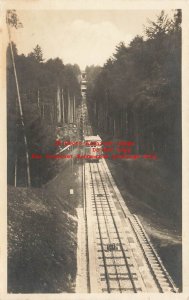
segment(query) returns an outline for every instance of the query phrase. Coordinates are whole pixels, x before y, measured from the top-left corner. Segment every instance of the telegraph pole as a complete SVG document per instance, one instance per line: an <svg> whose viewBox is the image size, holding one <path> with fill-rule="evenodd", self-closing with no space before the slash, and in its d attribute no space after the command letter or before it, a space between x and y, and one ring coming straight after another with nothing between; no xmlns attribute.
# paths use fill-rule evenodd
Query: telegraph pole
<svg viewBox="0 0 189 300"><path fill-rule="evenodd" d="M11 53L12 60L14 73L16 86L18 102L19 112L20 114L21 124L24 130L23 129L24 140L25 150L26 160L27 178L27 182L29 188L31 185L30 168L29 159L28 144L26 135L25 130L24 118L23 113L22 104L21 100L19 87L17 74L14 55L12 44L10 26L8 16L9 12L7 12L6 19L8 31L9 41L10 45Z"/></svg>

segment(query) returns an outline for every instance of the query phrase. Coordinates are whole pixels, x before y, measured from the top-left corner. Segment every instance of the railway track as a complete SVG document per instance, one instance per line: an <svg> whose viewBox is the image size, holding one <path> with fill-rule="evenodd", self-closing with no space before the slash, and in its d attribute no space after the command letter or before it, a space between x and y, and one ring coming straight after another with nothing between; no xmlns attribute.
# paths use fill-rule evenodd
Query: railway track
<svg viewBox="0 0 189 300"><path fill-rule="evenodd" d="M102 290L103 291L110 293L114 291L122 293L122 292L126 291L135 293L142 290L138 281L138 279L134 269L134 267L130 261L130 257L128 253L128 250L123 242L121 235L122 230L117 223L114 217L115 209L109 199L109 194L106 188L105 184L101 175L98 163L89 164L91 176L91 183L93 190L93 209L95 213L97 218L97 222L98 230L97 235L99 240L98 249L99 255L98 259L100 260L101 270L100 274L101 276L101 281L104 282Z"/></svg>
<svg viewBox="0 0 189 300"><path fill-rule="evenodd" d="M176 292L178 291L149 240L137 216L130 214L124 202L121 198L105 162L102 159L99 163L95 162L85 162L83 166L84 209L86 221L86 227L87 247L86 252L88 264L88 292L121 293L158 292L162 293L167 292ZM143 257L143 261L145 261L145 267L140 268L137 264L135 253L131 245L128 241L125 229L123 225L126 223L136 247L139 252L139 256Z"/></svg>
<svg viewBox="0 0 189 300"><path fill-rule="evenodd" d="M158 287L160 292L164 293L165 292L178 292L178 290L175 285L172 279L165 268L161 260L153 246L146 233L140 221L136 215L132 215L129 219L130 224L133 231L145 257L150 270Z"/></svg>

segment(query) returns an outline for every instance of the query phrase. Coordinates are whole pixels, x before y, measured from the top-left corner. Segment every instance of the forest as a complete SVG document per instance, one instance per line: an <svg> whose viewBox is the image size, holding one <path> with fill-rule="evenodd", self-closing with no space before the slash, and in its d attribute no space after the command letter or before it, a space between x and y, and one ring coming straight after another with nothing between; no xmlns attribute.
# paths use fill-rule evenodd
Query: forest
<svg viewBox="0 0 189 300"><path fill-rule="evenodd" d="M44 62L43 53L41 48L38 44L29 55L18 54L16 46L12 41L12 48L14 55L16 70L24 121L24 126L23 126L18 99L15 77L11 54L10 43L7 50L7 130L8 134L7 139L8 183L12 185L21 186L27 186L26 165L26 146L24 142L24 137L27 137L27 150L29 154L29 161L31 180L31 185L36 186L40 186L54 176L56 161L43 159L39 160L31 159L31 154L39 154L54 153L57 149L55 148L56 132L56 127L74 121L69 113L71 105L74 101L76 108L81 99L80 88L78 77L80 70L78 65L64 64L62 60L58 58L45 60ZM63 109L58 109L60 105Z"/></svg>
<svg viewBox="0 0 189 300"><path fill-rule="evenodd" d="M164 160L166 164L178 171L181 163L181 11L176 9L173 19L169 18L163 10L154 22L149 20L145 28L145 38L141 36L136 36L127 47L122 41L117 45L115 53L106 62L103 67L97 66L87 66L86 69L88 84L87 91L88 107L93 128L102 135L104 139L118 139L131 140L135 142L135 152L141 154L156 153L158 157Z"/></svg>

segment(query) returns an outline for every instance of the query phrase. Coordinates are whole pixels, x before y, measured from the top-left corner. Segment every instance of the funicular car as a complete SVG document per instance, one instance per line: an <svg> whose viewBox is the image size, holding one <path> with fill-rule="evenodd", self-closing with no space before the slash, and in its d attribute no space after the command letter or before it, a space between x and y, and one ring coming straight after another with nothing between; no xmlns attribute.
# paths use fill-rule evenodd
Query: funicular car
<svg viewBox="0 0 189 300"><path fill-rule="evenodd" d="M99 161L100 157L101 159L102 151L102 141L99 135L95 135L97 136L84 136L84 141L85 151L86 160L95 161Z"/></svg>

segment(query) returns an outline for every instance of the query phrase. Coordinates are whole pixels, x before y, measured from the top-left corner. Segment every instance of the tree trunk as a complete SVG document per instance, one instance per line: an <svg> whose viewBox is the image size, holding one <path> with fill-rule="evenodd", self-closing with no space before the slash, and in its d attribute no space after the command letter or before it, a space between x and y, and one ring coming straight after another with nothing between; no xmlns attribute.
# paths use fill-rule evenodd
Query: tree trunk
<svg viewBox="0 0 189 300"><path fill-rule="evenodd" d="M68 123L70 123L70 100L69 89L68 92L68 114L67 115Z"/></svg>
<svg viewBox="0 0 189 300"><path fill-rule="evenodd" d="M65 121L64 106L64 100L63 89L61 89L61 107L62 105L61 114L61 121L62 125L63 125Z"/></svg>
<svg viewBox="0 0 189 300"><path fill-rule="evenodd" d="M59 85L57 88L57 123L60 124L61 122L61 114L62 116L61 109L62 109L61 102L61 93Z"/></svg>

